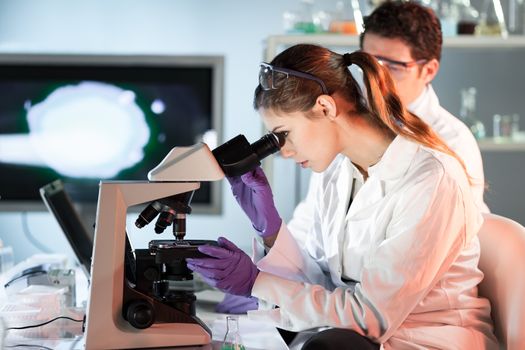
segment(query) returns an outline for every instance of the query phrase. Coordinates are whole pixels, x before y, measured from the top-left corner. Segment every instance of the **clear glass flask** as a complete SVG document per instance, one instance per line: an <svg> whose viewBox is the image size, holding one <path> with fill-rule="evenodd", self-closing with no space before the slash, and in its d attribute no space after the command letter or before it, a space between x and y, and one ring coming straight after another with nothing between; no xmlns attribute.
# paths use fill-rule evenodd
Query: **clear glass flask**
<svg viewBox="0 0 525 350"><path fill-rule="evenodd" d="M227 323L227 327L226 332L221 349L222 350L245 350L239 331L238 320L238 316L226 316Z"/></svg>
<svg viewBox="0 0 525 350"><path fill-rule="evenodd" d="M473 134L476 139L481 139L486 136L485 127L483 123L477 118L476 113L476 88L471 87L461 90L461 102L460 117L463 121L469 128Z"/></svg>

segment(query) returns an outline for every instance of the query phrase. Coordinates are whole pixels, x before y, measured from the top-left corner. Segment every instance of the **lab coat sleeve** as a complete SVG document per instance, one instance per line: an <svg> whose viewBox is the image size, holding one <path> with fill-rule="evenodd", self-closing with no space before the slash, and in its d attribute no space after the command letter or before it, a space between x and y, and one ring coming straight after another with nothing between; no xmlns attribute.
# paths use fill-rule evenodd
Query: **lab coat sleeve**
<svg viewBox="0 0 525 350"><path fill-rule="evenodd" d="M278 276L269 271L262 270L255 282L252 292L254 296L279 306L279 308L259 313L250 313L250 317L271 319L279 327L297 331L315 327L328 326L352 329L380 343L387 340L449 268L464 247L467 230L480 228L467 227L473 220L466 220L466 215L476 215L466 211L462 191L453 179L435 167L421 174L418 179L413 179L413 185L396 193L397 198L390 199L392 217L389 222L384 241L371 251L362 270L361 281L355 285L355 289L340 287L330 290L321 285L308 282L293 281L282 275Z"/></svg>
<svg viewBox="0 0 525 350"><path fill-rule="evenodd" d="M306 196L297 206L294 211L292 219L288 223L287 225L290 232L294 237L300 246L303 246L307 239L307 235L314 223L315 207L315 194L320 181L321 174L316 173L312 173L309 182L308 192Z"/></svg>
<svg viewBox="0 0 525 350"><path fill-rule="evenodd" d="M323 190L322 185L322 174L318 173L313 173L310 178L307 195L298 205L295 210L292 218L287 225L288 230L295 240L297 244L302 251L307 251L310 257L316 261L323 261L326 259L325 254L322 248L319 244L323 239L319 237L322 231L319 226L320 221L319 216L320 214L317 205L320 194Z"/></svg>
<svg viewBox="0 0 525 350"><path fill-rule="evenodd" d="M260 271L267 272L279 276L301 282L314 283L320 284L328 288L334 287L330 279L329 275L325 274L314 258L311 257L308 252L301 248L295 239L290 233L286 225L281 225L277 238L273 246L261 260L257 261L257 266Z"/></svg>

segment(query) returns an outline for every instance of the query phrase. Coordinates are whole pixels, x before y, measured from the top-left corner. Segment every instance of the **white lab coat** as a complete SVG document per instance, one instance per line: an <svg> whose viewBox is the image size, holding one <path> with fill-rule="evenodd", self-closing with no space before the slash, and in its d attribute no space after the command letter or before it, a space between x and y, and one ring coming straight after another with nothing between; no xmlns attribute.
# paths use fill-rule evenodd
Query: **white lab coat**
<svg viewBox="0 0 525 350"><path fill-rule="evenodd" d="M474 199L479 207L483 212L491 212L483 200L484 186L484 174L481 154L477 143L472 133L464 123L446 110L439 104L439 100L431 85L429 83L419 97L409 105L408 109L415 114L432 127L432 128L458 156L462 159L471 178L471 189L473 193ZM306 198L298 204L294 212L293 217L288 224L289 230L297 237L302 237L307 233L304 227L309 227L313 224L314 206L314 200L311 193L316 191L322 174L316 173L312 173Z"/></svg>
<svg viewBox="0 0 525 350"><path fill-rule="evenodd" d="M275 243L266 256L256 263L260 271L251 293L262 300L280 307L275 309L249 312L250 317L266 319L285 329L301 330L325 326L351 328L382 344L385 349L482 349L495 347L488 300L477 297L477 285L484 275L478 270L479 244L476 234L483 220L473 200L463 169L454 158L411 142L398 136L388 148L380 161L369 169L369 177L357 193L348 212L346 204L349 200L353 178L362 181L359 172L345 156L339 156L322 175L315 190L311 191L314 207L314 217L306 235L300 239L292 235L286 225L282 225Z"/></svg>
<svg viewBox="0 0 525 350"><path fill-rule="evenodd" d="M484 202L483 195L485 186L482 159L479 147L472 133L464 123L446 110L439 104L439 100L430 83L417 99L408 106L408 110L415 114L432 127L432 128L458 156L462 159L471 178L471 188L473 192L474 198L480 209L484 212L489 212L489 209Z"/></svg>

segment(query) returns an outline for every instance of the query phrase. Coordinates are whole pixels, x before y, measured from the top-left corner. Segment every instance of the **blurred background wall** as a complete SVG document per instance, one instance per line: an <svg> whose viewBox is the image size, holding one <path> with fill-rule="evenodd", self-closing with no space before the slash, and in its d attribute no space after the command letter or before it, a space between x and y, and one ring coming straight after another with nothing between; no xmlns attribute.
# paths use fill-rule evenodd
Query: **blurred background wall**
<svg viewBox="0 0 525 350"><path fill-rule="evenodd" d="M301 8L299 0L266 1L214 0L148 0L77 1L59 0L1 0L0 5L0 53L75 53L118 54L221 55L225 57L223 117L223 142L242 132L252 142L262 134L262 123L252 108L252 94L257 82L258 65L264 56L265 39L270 35L283 34L283 13ZM525 61L525 54L523 48L516 50L470 50L444 49L442 70L434 84L443 105L454 114L459 115L460 88L477 86L479 118L490 128L493 113L522 113L525 119L522 82L525 76L520 63ZM71 252L55 221L47 212L0 212L0 239L14 248L16 262L42 250L53 252ZM483 156L489 187L487 202L495 212L525 223L524 205L525 190L521 183L525 173L524 153L484 152ZM221 235L227 236L244 249L249 249L252 235L251 225L241 212L231 195L226 181L223 181L222 215L190 215L187 223L188 239L214 239ZM275 190L276 201L284 219L290 219L295 203L303 197L309 174L302 170L293 170L294 176L289 171L296 164L278 159L272 176L280 181ZM138 246L144 246L154 236L149 232L131 231L133 242ZM316 7L335 10L335 1L315 2ZM135 217L129 216L128 220L131 227Z"/></svg>

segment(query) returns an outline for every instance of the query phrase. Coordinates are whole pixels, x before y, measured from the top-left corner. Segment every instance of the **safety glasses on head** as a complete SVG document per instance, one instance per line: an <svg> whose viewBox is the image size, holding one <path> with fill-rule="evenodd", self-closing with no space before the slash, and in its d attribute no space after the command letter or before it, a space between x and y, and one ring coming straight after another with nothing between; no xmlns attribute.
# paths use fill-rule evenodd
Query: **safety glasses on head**
<svg viewBox="0 0 525 350"><path fill-rule="evenodd" d="M382 65L386 67L391 73L395 77L401 78L407 72L412 68L419 65L427 63L428 61L427 59L423 59L405 62L401 61L394 60L381 56L374 56L378 61Z"/></svg>
<svg viewBox="0 0 525 350"><path fill-rule="evenodd" d="M293 76L314 81L319 84L324 94L329 94L325 84L322 80L313 75L303 72L285 68L272 66L272 65L263 62L260 66L259 77L259 82L262 89L266 91L280 88L288 78L289 76Z"/></svg>

